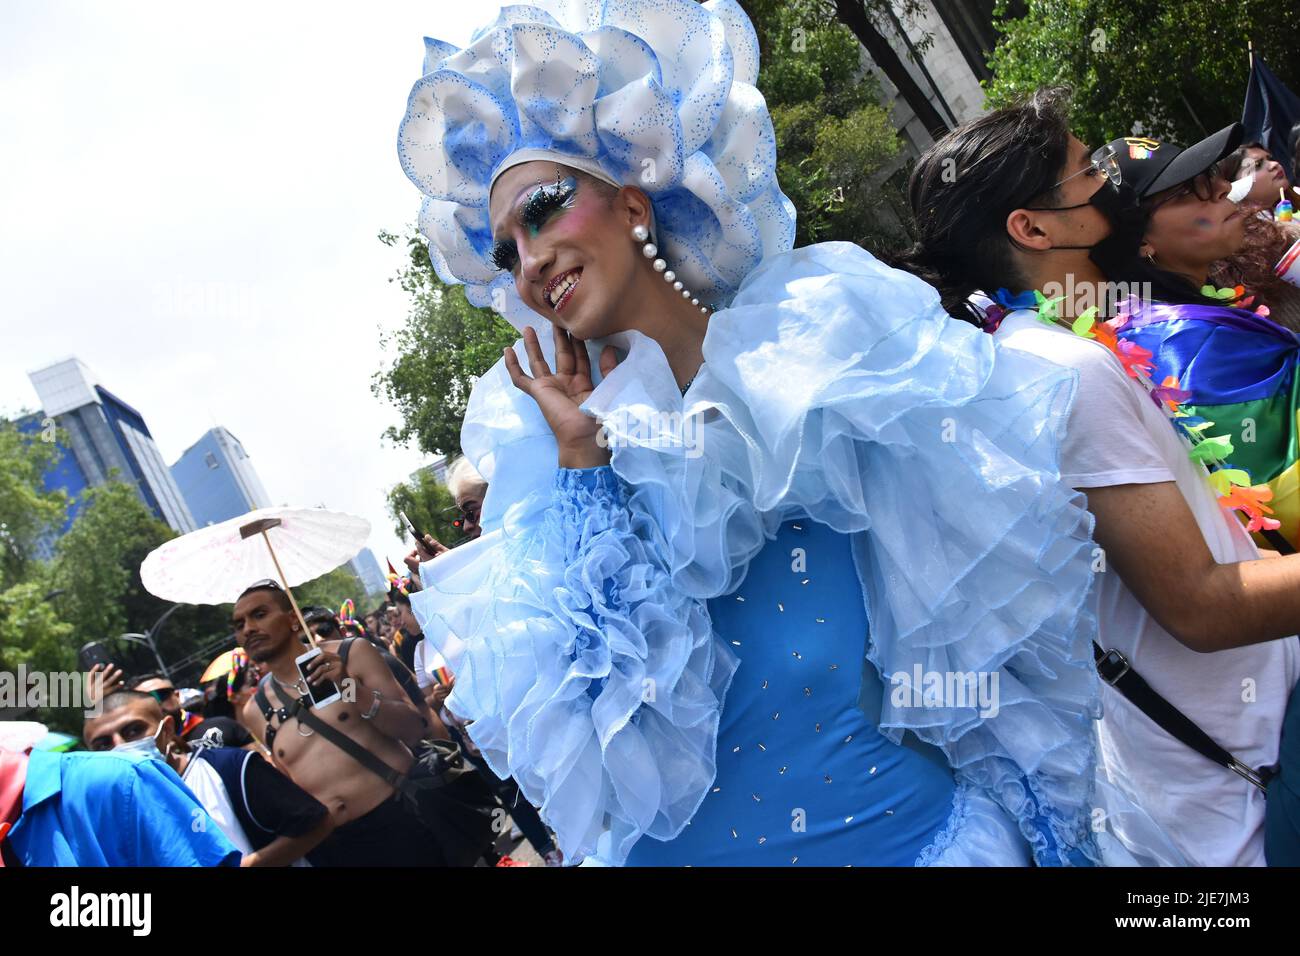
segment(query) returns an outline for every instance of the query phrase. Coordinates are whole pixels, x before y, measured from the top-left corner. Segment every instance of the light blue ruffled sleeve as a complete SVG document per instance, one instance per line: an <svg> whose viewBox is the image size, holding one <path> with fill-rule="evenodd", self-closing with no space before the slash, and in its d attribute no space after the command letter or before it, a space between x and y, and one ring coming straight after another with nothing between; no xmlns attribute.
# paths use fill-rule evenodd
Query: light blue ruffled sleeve
<svg viewBox="0 0 1300 956"><path fill-rule="evenodd" d="M472 723L468 731L498 776L513 776L528 800L538 807L570 860L601 852L610 862L621 863L639 837L671 839L685 826L712 785L718 720L736 660L714 636L704 605L670 588L662 536L645 515L632 506L609 466L585 470L557 469L548 507L524 506L506 517L490 577L468 595L479 614L459 613L456 600L426 592L416 614L462 627L463 650L456 664L457 682L448 706Z"/></svg>

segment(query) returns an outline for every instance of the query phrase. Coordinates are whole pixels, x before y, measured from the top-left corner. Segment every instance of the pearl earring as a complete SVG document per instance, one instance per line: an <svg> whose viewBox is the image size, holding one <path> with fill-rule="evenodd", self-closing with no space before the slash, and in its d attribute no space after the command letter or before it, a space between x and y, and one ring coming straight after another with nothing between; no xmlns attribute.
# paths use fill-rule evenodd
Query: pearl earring
<svg viewBox="0 0 1300 956"><path fill-rule="evenodd" d="M706 306L701 306L699 299L692 294L676 276L672 270L667 269L667 264L665 260L658 256L658 248L650 239L649 229L641 223L633 227L631 234L633 241L643 244L642 253L647 259L651 259L654 270L662 275L665 281L671 283L674 289L682 294L682 298L690 300L692 306L697 306L702 314L707 314L710 309Z"/></svg>

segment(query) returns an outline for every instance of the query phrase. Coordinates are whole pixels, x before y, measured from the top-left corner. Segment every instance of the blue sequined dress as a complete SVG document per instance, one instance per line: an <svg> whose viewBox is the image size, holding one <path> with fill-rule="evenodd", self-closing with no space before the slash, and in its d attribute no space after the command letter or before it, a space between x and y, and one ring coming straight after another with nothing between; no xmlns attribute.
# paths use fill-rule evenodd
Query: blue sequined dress
<svg viewBox="0 0 1300 956"><path fill-rule="evenodd" d="M683 398L656 342L632 332L610 339L625 355L582 407L603 423L611 466L583 472L557 469L555 440L533 401L513 386L501 362L474 386L461 444L489 484L480 539L426 564L412 608L458 678L450 703L497 774L512 776L552 829L565 856L621 864L806 864L1024 863L1066 865L1098 861L1095 723L1101 708L1091 649L1091 521L1080 497L1059 483L1058 443L1073 396L1073 373L1019 352L996 352L990 337L945 315L934 290L847 243L826 243L770 257L746 277L731 305L710 317L701 372ZM996 705L919 695L919 680L965 674L996 682Z"/></svg>
<svg viewBox="0 0 1300 956"><path fill-rule="evenodd" d="M901 865L942 862L1001 865L1027 864L1029 849L1008 817L983 797L957 784L942 751L911 738L901 747L883 736L858 703L862 692L879 699L886 691L873 668L863 674L868 626L847 538L805 518L787 521L755 559L739 592L708 602L714 628L740 659L722 713L718 734L717 775L708 795L681 835L668 842L641 839L628 855L628 865Z"/></svg>

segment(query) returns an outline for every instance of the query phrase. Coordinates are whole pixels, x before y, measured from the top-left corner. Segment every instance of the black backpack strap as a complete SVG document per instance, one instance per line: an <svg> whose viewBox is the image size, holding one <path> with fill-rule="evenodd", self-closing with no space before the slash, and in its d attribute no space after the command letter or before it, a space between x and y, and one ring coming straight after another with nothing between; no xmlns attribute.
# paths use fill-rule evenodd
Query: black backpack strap
<svg viewBox="0 0 1300 956"><path fill-rule="evenodd" d="M352 645L358 639L355 637L347 637L342 639L337 650L339 656L345 672L348 658Z"/></svg>
<svg viewBox="0 0 1300 956"><path fill-rule="evenodd" d="M321 720L314 712L299 699L292 710L292 715L371 771L383 779L396 790L400 788L406 775L396 770L353 740Z"/></svg>
<svg viewBox="0 0 1300 956"><path fill-rule="evenodd" d="M269 674L260 680L255 695L255 701L264 718L269 724L271 719L274 715L274 709L271 705L268 697L266 693L266 689L271 679Z"/></svg>
<svg viewBox="0 0 1300 956"><path fill-rule="evenodd" d="M1118 650L1105 651L1094 641L1094 656L1099 675L1151 720L1173 737L1217 764L1236 773L1262 790L1266 790L1271 770L1255 771L1217 743L1194 722L1159 694L1132 668L1124 655Z"/></svg>
<svg viewBox="0 0 1300 956"><path fill-rule="evenodd" d="M1272 548L1282 555L1296 554L1296 550L1286 538L1278 530L1264 530L1259 533L1265 538Z"/></svg>
<svg viewBox="0 0 1300 956"><path fill-rule="evenodd" d="M265 720L265 745L269 751L272 748L277 731L277 727L271 722L276 713L269 700L266 690L272 677L268 674L259 681L254 699Z"/></svg>

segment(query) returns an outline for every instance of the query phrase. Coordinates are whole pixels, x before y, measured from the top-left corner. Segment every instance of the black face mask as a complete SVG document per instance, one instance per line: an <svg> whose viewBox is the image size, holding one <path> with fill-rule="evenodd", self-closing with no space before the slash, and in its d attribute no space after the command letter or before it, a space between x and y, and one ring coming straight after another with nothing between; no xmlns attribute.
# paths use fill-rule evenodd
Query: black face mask
<svg viewBox="0 0 1300 956"><path fill-rule="evenodd" d="M1094 205L1105 217L1111 226L1110 234L1092 245L1054 245L1052 250L1090 250L1089 258L1111 279L1122 263L1134 261L1137 257L1147 223L1147 214L1140 206L1135 192L1129 184L1118 186L1106 181L1086 202L1064 207L1052 207L1040 208L1035 211L1067 211Z"/></svg>

